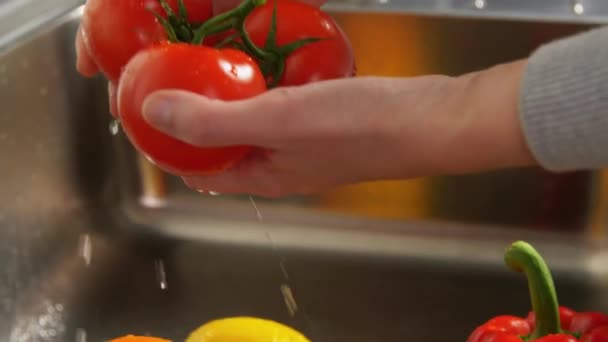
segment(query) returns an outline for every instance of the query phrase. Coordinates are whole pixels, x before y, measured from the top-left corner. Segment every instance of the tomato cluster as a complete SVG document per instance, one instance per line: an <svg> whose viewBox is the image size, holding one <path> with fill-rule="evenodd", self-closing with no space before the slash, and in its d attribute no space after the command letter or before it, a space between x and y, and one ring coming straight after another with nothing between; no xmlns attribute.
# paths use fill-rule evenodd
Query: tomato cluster
<svg viewBox="0 0 608 342"><path fill-rule="evenodd" d="M244 158L254 146L197 147L168 136L149 125L142 117L142 105L148 94L160 89L180 89L223 100L236 100L256 96L274 87L291 86L324 80L355 76L355 64L351 45L346 35L330 16L317 7L292 0L245 0L232 10L213 16L211 0L87 0L82 20L82 35L87 51L98 68L110 82L111 96L115 96L117 103L116 113L126 134L135 147L163 169L178 175L206 175L222 172Z"/></svg>

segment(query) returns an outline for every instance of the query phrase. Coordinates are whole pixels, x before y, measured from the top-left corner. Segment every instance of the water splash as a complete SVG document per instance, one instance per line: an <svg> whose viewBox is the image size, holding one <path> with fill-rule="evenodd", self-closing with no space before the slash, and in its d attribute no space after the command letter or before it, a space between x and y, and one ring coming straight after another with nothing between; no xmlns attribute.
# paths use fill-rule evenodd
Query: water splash
<svg viewBox="0 0 608 342"><path fill-rule="evenodd" d="M43 301L40 314L32 317L24 318L18 317L11 332L10 341L56 341L58 336L64 335L66 328L64 323L63 304L54 304L48 301Z"/></svg>
<svg viewBox="0 0 608 342"><path fill-rule="evenodd" d="M168 288L168 284L167 279L164 262L162 259L156 259L155 262L155 267L157 280L162 291L163 290L167 290Z"/></svg>
<svg viewBox="0 0 608 342"><path fill-rule="evenodd" d="M79 253L80 257L82 257L85 263L86 267L89 267L91 263L92 259L92 253L93 249L90 235L88 234L84 234L80 236L79 249Z"/></svg>

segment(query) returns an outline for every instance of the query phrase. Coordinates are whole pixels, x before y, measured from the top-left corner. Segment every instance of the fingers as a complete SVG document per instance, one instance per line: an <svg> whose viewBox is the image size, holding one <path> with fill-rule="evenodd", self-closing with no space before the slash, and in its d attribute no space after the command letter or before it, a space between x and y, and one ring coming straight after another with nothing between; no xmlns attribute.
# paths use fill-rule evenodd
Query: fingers
<svg viewBox="0 0 608 342"><path fill-rule="evenodd" d="M164 132L188 143L199 146L221 146L243 144L271 147L272 143L277 140L278 136L286 133L290 130L288 117L293 117L301 106L302 99L297 92L283 87L283 89L270 91L256 97L244 100L234 101L225 101L212 99L189 92L177 90L166 90L153 93L145 100L142 108L144 117L151 125Z"/></svg>
<svg viewBox="0 0 608 342"><path fill-rule="evenodd" d="M266 151L259 150L251 154L245 159L240 162L234 167L220 174L210 176L198 177L183 177L184 183L189 187L198 191L205 192L211 191L223 194L253 194L265 197L275 198L284 195L286 190L284 178L270 160Z"/></svg>
<svg viewBox="0 0 608 342"><path fill-rule="evenodd" d="M79 73L86 77L91 77L95 75L98 71L97 67L92 59L89 54L86 45L85 36L83 33L82 27L79 27L76 37L76 42L75 40L77 58L76 67Z"/></svg>
<svg viewBox="0 0 608 342"><path fill-rule="evenodd" d="M357 124L366 124L375 117L355 119L353 114L360 112L362 107L368 107L372 105L369 101L363 102L356 100L363 98L373 99L382 97L374 95L387 87L379 86L374 80L363 78L352 78L318 82L301 86L276 88L249 99L234 101L223 101L180 90L163 90L152 94L145 100L142 108L144 117L148 123L167 134L194 145L210 147L215 146L250 145L275 148L288 142L303 141L324 137L339 135L349 131L354 134Z"/></svg>

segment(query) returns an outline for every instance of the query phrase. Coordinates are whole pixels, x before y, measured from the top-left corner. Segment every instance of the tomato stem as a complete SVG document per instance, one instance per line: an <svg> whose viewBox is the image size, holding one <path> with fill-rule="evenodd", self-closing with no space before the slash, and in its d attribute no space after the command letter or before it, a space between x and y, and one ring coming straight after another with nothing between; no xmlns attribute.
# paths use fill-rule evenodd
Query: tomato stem
<svg viewBox="0 0 608 342"><path fill-rule="evenodd" d="M206 37L210 34L221 32L233 28L241 27L249 13L256 7L264 4L267 0L246 0L238 6L231 10L216 16L208 20L194 31L194 36L192 40L192 44L200 45Z"/></svg>
<svg viewBox="0 0 608 342"><path fill-rule="evenodd" d="M277 85L284 73L286 60L288 56L296 50L308 44L321 40L321 38L312 37L298 40L279 47L277 43L277 0L273 0L273 10L271 18L269 31L263 48L259 48L252 42L244 25L244 20L238 29L244 44L250 54L254 55L257 59L261 69L268 82L267 86L271 88Z"/></svg>
<svg viewBox="0 0 608 342"><path fill-rule="evenodd" d="M239 23L238 31L239 31L244 44L251 54L253 54L255 58L265 62L272 62L278 59L279 56L271 51L262 49L256 46L251 39L245 27L245 22L244 20Z"/></svg>

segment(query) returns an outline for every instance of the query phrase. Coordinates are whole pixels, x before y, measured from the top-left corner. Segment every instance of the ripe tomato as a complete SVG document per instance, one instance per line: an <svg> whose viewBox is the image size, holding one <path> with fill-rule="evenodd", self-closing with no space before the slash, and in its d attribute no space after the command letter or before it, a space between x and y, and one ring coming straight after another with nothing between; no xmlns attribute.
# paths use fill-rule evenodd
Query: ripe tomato
<svg viewBox="0 0 608 342"><path fill-rule="evenodd" d="M162 44L142 51L133 57L124 70L118 89L118 100L119 116L125 132L135 146L160 167L176 175L201 175L218 173L228 168L245 156L253 148L248 146L232 146L213 148L201 148L182 142L159 131L151 126L143 119L141 111L144 99L152 92L163 89L181 89L223 100L235 100L254 96L263 93L266 89L264 77L253 59L240 50L230 49L217 50L210 47L178 43L176 44Z"/></svg>
<svg viewBox="0 0 608 342"><path fill-rule="evenodd" d="M167 40L166 31L150 11L154 11L166 18L165 12L162 8L159 0L87 0L82 18L83 38L91 57L100 69L111 82L117 83L122 69L133 55L142 49L157 43ZM188 12L188 19L193 22L203 22L212 16L212 0L183 0ZM177 0L167 0L167 2L174 11L178 9Z"/></svg>
<svg viewBox="0 0 608 342"><path fill-rule="evenodd" d="M299 85L316 81L354 76L355 68L355 63L351 44L344 32L330 16L317 7L294 0L268 0L265 4L256 8L250 13L245 22L245 27L253 43L259 47L263 47L270 30L273 11L276 2L277 23L276 42L278 47L306 38L321 38L322 40L308 44L294 51L286 60L284 73L278 83L279 86Z"/></svg>

